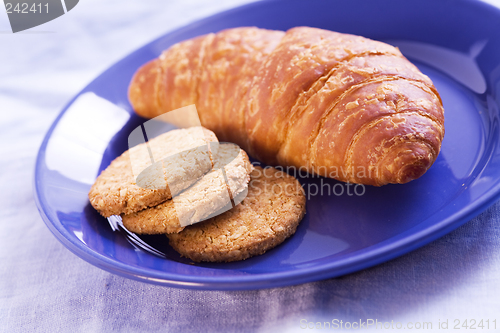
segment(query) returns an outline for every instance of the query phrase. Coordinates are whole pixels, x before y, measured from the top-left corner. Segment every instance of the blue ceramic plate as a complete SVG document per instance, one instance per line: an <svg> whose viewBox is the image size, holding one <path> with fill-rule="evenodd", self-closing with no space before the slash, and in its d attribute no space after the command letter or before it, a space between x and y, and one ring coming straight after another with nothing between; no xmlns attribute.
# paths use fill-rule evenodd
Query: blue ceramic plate
<svg viewBox="0 0 500 333"><path fill-rule="evenodd" d="M203 289L249 289L282 286L330 278L363 269L394 258L426 244L460 226L495 202L500 194L499 100L500 84L500 10L483 3L474 1L398 0L366 1L283 1L257 2L210 17L168 34L136 51L107 70L83 90L61 113L47 134L39 151L35 174L35 194L40 212L48 227L63 244L78 256L97 266L116 274L135 279L163 285ZM343 183L321 178L304 178L300 180L311 194L317 189L324 194L312 196L307 203L307 214L294 236L278 247L263 255L240 262L224 264L193 264L181 258L162 239L152 238L169 254L167 261L133 249L121 235L113 233L105 220L94 211L87 199L88 190L100 171L127 148L127 135L145 120L134 115L127 99L127 86L135 70L172 44L191 37L232 27L251 25L265 28L285 30L295 26L310 26L360 35L394 44L427 75L433 80L444 101L446 120L446 133L439 158L429 171L421 178L404 185L388 185L383 187L349 188Z"/></svg>

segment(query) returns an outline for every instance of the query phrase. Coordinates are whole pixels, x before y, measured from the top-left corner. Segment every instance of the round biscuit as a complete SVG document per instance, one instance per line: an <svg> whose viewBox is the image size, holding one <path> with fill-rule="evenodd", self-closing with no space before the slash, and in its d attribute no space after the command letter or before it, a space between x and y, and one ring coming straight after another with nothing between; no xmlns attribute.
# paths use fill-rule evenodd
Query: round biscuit
<svg viewBox="0 0 500 333"><path fill-rule="evenodd" d="M198 224L186 227L182 232L175 234L168 234L169 244L183 256L197 262L227 262L243 260L253 256L262 254L278 245L294 233L305 212L306 201L303 189L298 181L293 177L274 168L263 169L257 166L252 173L247 196L241 203L229 211Z"/></svg>
<svg viewBox="0 0 500 333"><path fill-rule="evenodd" d="M212 169L212 163L209 158L198 153L192 153L193 148L201 147L209 142L218 142L214 133L204 128L193 127L186 129L180 129L169 131L150 140L146 143L140 144L128 150L114 160L97 178L90 190L88 195L90 203L99 213L105 217L136 212L163 202L169 199L174 195L192 184L200 177ZM137 173L146 169L152 165L151 156L154 156L154 160L159 162L159 172L167 171L166 165L172 163L167 158L172 155L179 159L184 159L182 163L192 166L189 168L170 168L170 174L164 174L165 178L160 180L164 188L146 188L138 186L136 182ZM170 186L165 185L167 179Z"/></svg>
<svg viewBox="0 0 500 333"><path fill-rule="evenodd" d="M220 144L218 149L218 153L215 158L215 170L206 174L190 187L177 195L172 199L155 206L134 213L121 215L123 224L129 231L139 234L160 234L177 233L183 230L185 226L205 220L231 207L231 200L247 190L251 172L253 168L246 153L237 146ZM237 155L232 151L235 147L238 151ZM225 174L221 173L223 166Z"/></svg>

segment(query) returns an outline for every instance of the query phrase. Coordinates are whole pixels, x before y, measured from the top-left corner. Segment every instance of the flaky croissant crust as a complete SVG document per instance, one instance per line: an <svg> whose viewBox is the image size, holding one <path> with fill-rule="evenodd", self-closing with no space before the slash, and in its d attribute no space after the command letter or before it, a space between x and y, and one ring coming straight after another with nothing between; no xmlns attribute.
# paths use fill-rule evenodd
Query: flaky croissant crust
<svg viewBox="0 0 500 333"><path fill-rule="evenodd" d="M202 125L215 132L220 141L235 142L252 156L269 165L292 166L313 173L343 181L380 186L389 183L405 183L424 174L437 158L444 135L444 112L441 99L432 82L402 55L397 48L384 43L357 36L308 27L296 27L285 32L243 27L197 37L174 45L162 53L160 57L142 66L132 79L129 89L129 100L139 115L149 118L194 103L199 113Z"/></svg>

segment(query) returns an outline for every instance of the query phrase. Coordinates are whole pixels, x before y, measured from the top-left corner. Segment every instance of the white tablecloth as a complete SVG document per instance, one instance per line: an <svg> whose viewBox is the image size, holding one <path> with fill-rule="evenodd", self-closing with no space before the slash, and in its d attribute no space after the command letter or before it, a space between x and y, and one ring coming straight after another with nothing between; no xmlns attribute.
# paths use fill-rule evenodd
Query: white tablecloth
<svg viewBox="0 0 500 333"><path fill-rule="evenodd" d="M32 181L35 157L44 134L61 109L77 92L108 67L138 47L172 29L216 12L250 1L154 0L141 1L123 0L83 0L69 13L55 20L23 33L11 34L6 15L0 11L0 332L119 332L282 331L299 332L312 330L303 327L317 321L365 322L370 319L386 322L416 323L433 322L435 332L439 322L448 321L451 329L455 320L495 321L500 332L500 206L498 202L482 214L441 239L397 259L363 271L338 278L283 288L252 291L197 291L156 286L116 276L91 265L68 251L49 231L39 216L32 194Z"/></svg>

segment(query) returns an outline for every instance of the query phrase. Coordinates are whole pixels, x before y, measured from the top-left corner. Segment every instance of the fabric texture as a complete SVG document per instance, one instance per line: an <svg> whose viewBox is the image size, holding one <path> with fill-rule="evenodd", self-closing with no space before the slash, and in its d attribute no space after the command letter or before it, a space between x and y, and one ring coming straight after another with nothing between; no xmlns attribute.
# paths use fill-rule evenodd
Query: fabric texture
<svg viewBox="0 0 500 333"><path fill-rule="evenodd" d="M71 253L51 234L39 215L33 197L32 186L35 157L44 135L64 105L90 81L131 51L171 30L208 15L245 3L250 0L230 0L212 1L194 0L180 1L84 0L67 14L53 21L23 33L13 34L7 31L6 14L0 9L0 228L0 332L220 332L293 332L312 331L312 323L337 320L345 322L365 322L370 319L380 322L433 322L434 332L439 322L449 321L450 332L456 320L489 320L490 329L483 328L480 332L494 332L492 322L495 318L498 332L500 324L500 202L495 204L480 215L446 236L408 254L381 265L342 277L288 287L250 291L198 291L157 286L116 276L91 265Z"/></svg>

